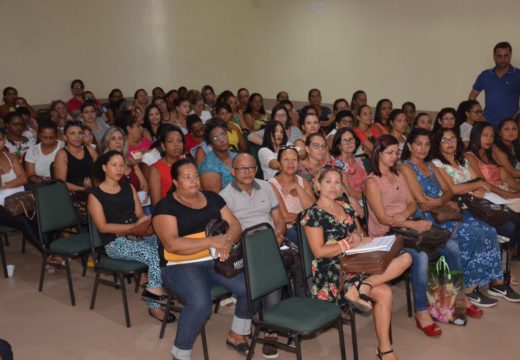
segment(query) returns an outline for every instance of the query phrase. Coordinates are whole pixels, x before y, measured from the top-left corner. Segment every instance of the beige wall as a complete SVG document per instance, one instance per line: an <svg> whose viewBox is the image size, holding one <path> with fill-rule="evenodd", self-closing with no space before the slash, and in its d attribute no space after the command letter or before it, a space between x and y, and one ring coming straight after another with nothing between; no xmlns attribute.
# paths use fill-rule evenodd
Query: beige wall
<svg viewBox="0 0 520 360"><path fill-rule="evenodd" d="M467 95L478 72L492 66L491 49L496 42L508 39L516 50L512 62L520 66L517 14L520 10L520 2L513 0L493 2L486 0L441 0L431 1L401 0L172 0L92 0L87 2L74 0L0 0L0 29L3 36L0 87L13 85L33 103L45 103L54 98L69 98L69 81L79 76L98 97L105 97L111 88L120 86L128 96L141 86L150 91L155 84L167 88L182 85L199 88L206 83L212 84L217 91L245 86L270 98L283 89L288 91L293 99L304 100L310 87L322 89L324 101L330 102L339 97L349 97L358 88L366 89L372 106L381 97L390 97L396 106L407 100L413 100L420 109L436 110L445 105L454 106Z"/></svg>

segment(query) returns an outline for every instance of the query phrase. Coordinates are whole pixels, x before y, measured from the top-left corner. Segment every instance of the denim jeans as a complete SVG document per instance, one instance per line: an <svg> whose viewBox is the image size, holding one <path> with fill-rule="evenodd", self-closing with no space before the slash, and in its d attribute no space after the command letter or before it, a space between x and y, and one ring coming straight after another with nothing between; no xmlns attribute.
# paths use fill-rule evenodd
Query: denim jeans
<svg viewBox="0 0 520 360"><path fill-rule="evenodd" d="M213 260L191 263L167 266L162 269L163 286L177 295L184 301L185 305L179 317L173 352L177 349L185 354L192 349L195 340L211 313L212 302L211 297L211 286L220 285L231 291L237 299L233 324L231 329L241 335L250 335L250 320L252 316L248 306L244 273L240 273L231 278L227 278L215 272ZM173 354L176 358L182 358L177 354Z"/></svg>
<svg viewBox="0 0 520 360"><path fill-rule="evenodd" d="M415 311L418 312L427 310L428 305L428 301L426 296L428 273L429 257L425 252L416 250L411 248L405 248L403 249L412 256L411 277L413 294L414 299ZM451 240L446 243L446 245L441 249L440 254L444 256L449 266L450 270L462 270L461 262L459 250L457 243Z"/></svg>
<svg viewBox="0 0 520 360"><path fill-rule="evenodd" d="M495 227L498 234L510 238L509 246L511 247L519 243L520 239L520 214L511 212L512 216L510 220L505 223Z"/></svg>

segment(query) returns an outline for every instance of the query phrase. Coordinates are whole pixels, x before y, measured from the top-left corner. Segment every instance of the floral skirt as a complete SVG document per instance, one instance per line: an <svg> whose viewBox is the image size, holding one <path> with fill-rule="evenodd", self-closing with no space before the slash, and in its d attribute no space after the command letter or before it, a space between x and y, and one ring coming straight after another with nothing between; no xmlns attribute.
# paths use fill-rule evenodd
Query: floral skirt
<svg viewBox="0 0 520 360"><path fill-rule="evenodd" d="M362 281L368 277L366 274L354 273L347 274L343 288L339 297L338 298L338 293L340 285L340 256L329 259L318 259L313 260L312 265L313 284L311 290L311 295L318 299L335 303L337 303L343 311L349 310L350 306L345 299L344 295L348 290L350 286L355 286L355 283Z"/></svg>

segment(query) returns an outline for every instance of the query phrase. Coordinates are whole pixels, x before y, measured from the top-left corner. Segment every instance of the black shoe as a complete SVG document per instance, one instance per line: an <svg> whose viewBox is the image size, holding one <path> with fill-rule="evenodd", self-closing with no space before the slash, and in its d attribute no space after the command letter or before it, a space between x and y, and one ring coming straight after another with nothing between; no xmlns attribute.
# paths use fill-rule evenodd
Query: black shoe
<svg viewBox="0 0 520 360"><path fill-rule="evenodd" d="M271 359L275 359L279 357L279 354L278 349L275 345L267 343L265 343L262 348L262 353L264 357L264 358ZM267 340L277 341L277 337L276 333L265 333L264 338Z"/></svg>
<svg viewBox="0 0 520 360"><path fill-rule="evenodd" d="M467 294L468 299L475 305L479 307L492 307L497 305L498 301L495 299L490 298L479 292L478 288L475 288L471 293ZM488 292L489 294L489 289Z"/></svg>
<svg viewBox="0 0 520 360"><path fill-rule="evenodd" d="M164 315L167 316L167 323L171 323L176 321L176 318L174 314L170 312L170 313ZM160 319L155 316L150 309L148 311L149 315L162 323L163 320Z"/></svg>
<svg viewBox="0 0 520 360"><path fill-rule="evenodd" d="M142 294L142 300L145 301L149 301L158 303L164 305L166 305L168 301L168 296L166 295L156 295L145 289Z"/></svg>
<svg viewBox="0 0 520 360"><path fill-rule="evenodd" d="M517 293L508 285L503 284L499 285L494 285L490 284L488 289L487 291L488 295L496 297L502 297L508 301L513 302L520 302L520 295Z"/></svg>

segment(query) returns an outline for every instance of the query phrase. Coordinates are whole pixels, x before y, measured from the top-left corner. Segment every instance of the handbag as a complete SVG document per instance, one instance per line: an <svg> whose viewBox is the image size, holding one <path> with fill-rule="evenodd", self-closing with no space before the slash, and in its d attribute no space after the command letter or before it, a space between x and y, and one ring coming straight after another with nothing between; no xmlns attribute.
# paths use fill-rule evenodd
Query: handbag
<svg viewBox="0 0 520 360"><path fill-rule="evenodd" d="M403 236L396 236L396 238L390 250L391 251L375 251L363 253L347 255L342 255L340 262L340 276L343 280L340 280L340 284L344 283L344 276L349 273L380 274L384 272L389 264L399 253L403 247Z"/></svg>
<svg viewBox="0 0 520 360"><path fill-rule="evenodd" d="M401 227L393 227L389 230L391 234L400 235L403 237L403 241L404 247L412 248L418 251L424 251L430 256L435 256L441 246L444 246L449 239L454 235L461 223L459 222L452 235L449 230L444 229L438 226L434 225L427 231L419 232L413 229Z"/></svg>
<svg viewBox="0 0 520 360"><path fill-rule="evenodd" d="M146 221L134 226L131 228L123 232L116 234L116 236L121 237L119 236L124 236L132 240L142 240L142 238L146 236L150 236L154 234L153 226L152 225L151 219L147 221Z"/></svg>
<svg viewBox="0 0 520 360"><path fill-rule="evenodd" d="M437 222L442 224L443 223L450 221L459 221L463 220L463 216L457 211L455 209L448 205L443 205L432 209L429 211L432 216Z"/></svg>
<svg viewBox="0 0 520 360"><path fill-rule="evenodd" d="M244 267L242 243L240 241L231 248L228 258L225 261L215 260L214 268L216 272L225 277L230 278L243 271ZM206 237L226 234L229 228L229 224L225 220L211 219L206 226Z"/></svg>
<svg viewBox="0 0 520 360"><path fill-rule="evenodd" d="M464 194L459 196L459 201L466 206L469 210L476 218L485 222L494 227L502 224L510 220L512 216L510 212L505 206L501 205L494 204L484 199L480 199L473 196L469 194Z"/></svg>
<svg viewBox="0 0 520 360"><path fill-rule="evenodd" d="M454 271L450 271L449 267L444 257L442 255L437 262L429 264L427 289L426 293L428 301L428 312L435 321L463 326L466 325L466 298L464 292L464 278L462 270Z"/></svg>
<svg viewBox="0 0 520 360"><path fill-rule="evenodd" d="M5 198L4 208L13 216L24 215L31 220L33 220L36 213L36 205L34 193L32 190L27 190L16 193Z"/></svg>

